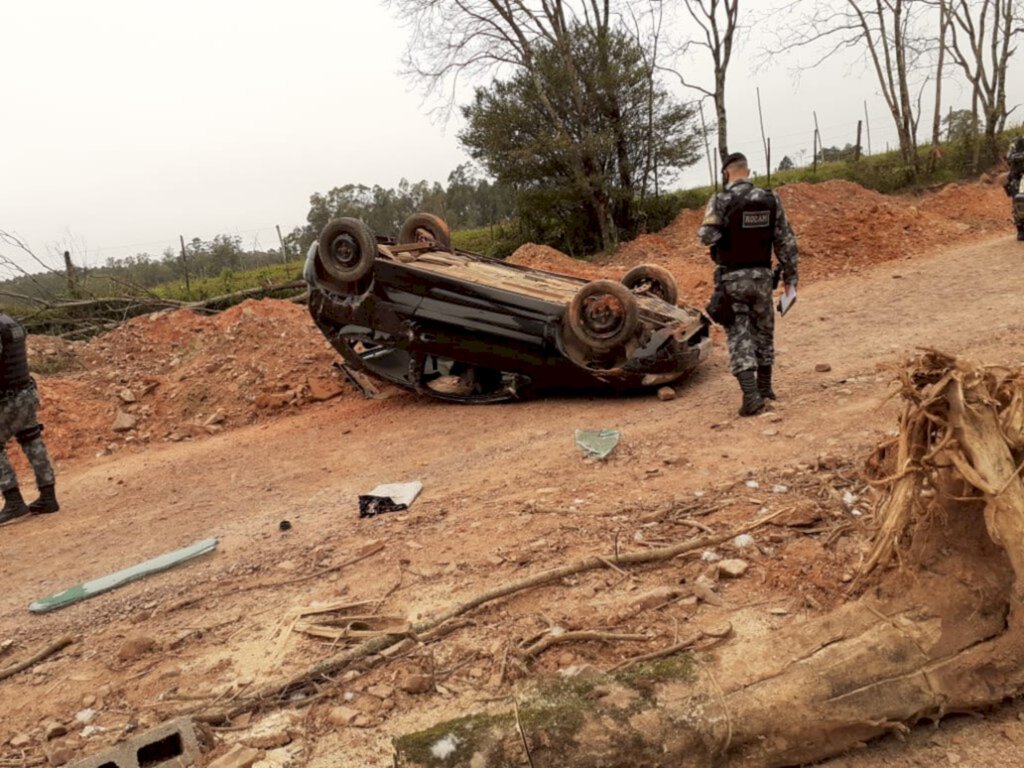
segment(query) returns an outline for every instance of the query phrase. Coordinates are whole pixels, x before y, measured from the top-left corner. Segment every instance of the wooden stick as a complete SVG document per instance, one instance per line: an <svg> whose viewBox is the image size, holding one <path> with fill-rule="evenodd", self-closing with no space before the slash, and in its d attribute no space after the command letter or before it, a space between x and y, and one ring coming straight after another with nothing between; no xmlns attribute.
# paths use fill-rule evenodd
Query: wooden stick
<svg viewBox="0 0 1024 768"><path fill-rule="evenodd" d="M513 695L513 699L515 714L515 720L530 767L531 768L535 768L526 734L521 722L518 701Z"/></svg>
<svg viewBox="0 0 1024 768"><path fill-rule="evenodd" d="M622 634L588 630L586 631L571 631L558 634L550 633L540 640L527 648L523 651L524 655L532 657L538 655L549 648L559 643L598 641L602 642L617 641L650 641L650 636L639 634Z"/></svg>
<svg viewBox="0 0 1024 768"><path fill-rule="evenodd" d="M19 673L63 649L74 642L73 637L63 637L45 648L26 660L13 665L0 671L0 680L3 680Z"/></svg>
<svg viewBox="0 0 1024 768"><path fill-rule="evenodd" d="M663 658L688 649L705 636L703 631L697 631L695 634L680 642L661 650L628 659L614 666L608 670L609 673L623 670L638 664Z"/></svg>

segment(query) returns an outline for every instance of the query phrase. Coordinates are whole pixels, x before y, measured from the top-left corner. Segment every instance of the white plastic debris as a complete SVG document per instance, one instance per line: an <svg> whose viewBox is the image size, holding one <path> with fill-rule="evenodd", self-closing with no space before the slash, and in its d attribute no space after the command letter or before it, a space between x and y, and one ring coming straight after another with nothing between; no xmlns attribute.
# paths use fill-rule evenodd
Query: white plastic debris
<svg viewBox="0 0 1024 768"><path fill-rule="evenodd" d="M781 484L777 484L772 487L772 492L776 494L784 494L789 492L789 487L785 485Z"/></svg>
<svg viewBox="0 0 1024 768"><path fill-rule="evenodd" d="M88 708L79 711L75 716L76 721L85 724L89 723L94 717L96 713L94 709Z"/></svg>
<svg viewBox="0 0 1024 768"><path fill-rule="evenodd" d="M846 490L843 495L842 500L846 507L852 509L858 501L858 497L850 491Z"/></svg>
<svg viewBox="0 0 1024 768"><path fill-rule="evenodd" d="M702 554L701 559L702 561L712 563L722 560L722 556L719 554L711 550L705 550Z"/></svg>
<svg viewBox="0 0 1024 768"><path fill-rule="evenodd" d="M758 481L753 479L749 479L751 480L747 480L745 484L747 488L756 489L760 488L760 485Z"/></svg>
<svg viewBox="0 0 1024 768"><path fill-rule="evenodd" d="M697 498L703 498L706 494L706 492L702 490L697 490L699 491L694 491L693 495Z"/></svg>
<svg viewBox="0 0 1024 768"><path fill-rule="evenodd" d="M733 539L732 543L734 547L741 549L748 548L754 546L755 542L754 538L749 534L740 534Z"/></svg>
<svg viewBox="0 0 1024 768"><path fill-rule="evenodd" d="M445 760L457 751L459 742L458 738L453 734L449 734L431 746L431 753L434 758L440 760Z"/></svg>
<svg viewBox="0 0 1024 768"><path fill-rule="evenodd" d="M81 731L80 736L83 738L87 738L104 733L108 729L94 725L88 725Z"/></svg>

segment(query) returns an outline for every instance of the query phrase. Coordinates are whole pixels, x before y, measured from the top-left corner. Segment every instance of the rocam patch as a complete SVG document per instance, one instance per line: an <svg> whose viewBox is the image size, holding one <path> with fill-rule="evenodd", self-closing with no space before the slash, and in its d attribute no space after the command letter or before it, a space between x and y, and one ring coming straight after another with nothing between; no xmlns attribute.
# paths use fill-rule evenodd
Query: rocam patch
<svg viewBox="0 0 1024 768"><path fill-rule="evenodd" d="M770 226L770 211L747 211L743 212L742 225L743 229L754 228L764 228Z"/></svg>

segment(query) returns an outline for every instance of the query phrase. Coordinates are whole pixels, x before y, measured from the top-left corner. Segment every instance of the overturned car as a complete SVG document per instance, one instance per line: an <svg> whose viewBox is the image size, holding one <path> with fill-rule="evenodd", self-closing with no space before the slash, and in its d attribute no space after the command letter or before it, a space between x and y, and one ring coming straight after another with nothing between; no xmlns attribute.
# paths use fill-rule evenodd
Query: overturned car
<svg viewBox="0 0 1024 768"><path fill-rule="evenodd" d="M687 373L708 356L710 343L708 323L699 310L676 307L677 289L669 272L656 266L636 267L620 281L586 280L515 265L452 248L448 225L431 214L415 214L407 220L396 238L376 237L362 221L342 218L329 223L309 250L303 277L310 287L309 308L316 325L342 356L347 366L433 397L452 401L486 403L516 399L544 390L572 388L636 388L664 385Z"/></svg>

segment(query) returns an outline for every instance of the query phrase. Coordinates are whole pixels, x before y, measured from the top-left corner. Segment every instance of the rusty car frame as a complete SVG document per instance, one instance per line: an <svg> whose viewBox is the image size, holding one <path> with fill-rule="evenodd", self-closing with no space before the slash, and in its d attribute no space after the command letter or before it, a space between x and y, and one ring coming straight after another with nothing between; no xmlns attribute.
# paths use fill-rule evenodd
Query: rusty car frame
<svg viewBox="0 0 1024 768"><path fill-rule="evenodd" d="M621 281L592 281L517 265L453 248L446 222L429 214L415 214L405 222L397 238L376 237L362 221L340 218L329 223L309 249L303 277L309 286L309 309L314 322L350 367L431 397L458 402L490 403L511 400L550 390L610 388L622 390L665 385L688 373L709 355L709 321L696 309L676 306L678 293L672 276L659 266L644 266L631 270Z"/></svg>

